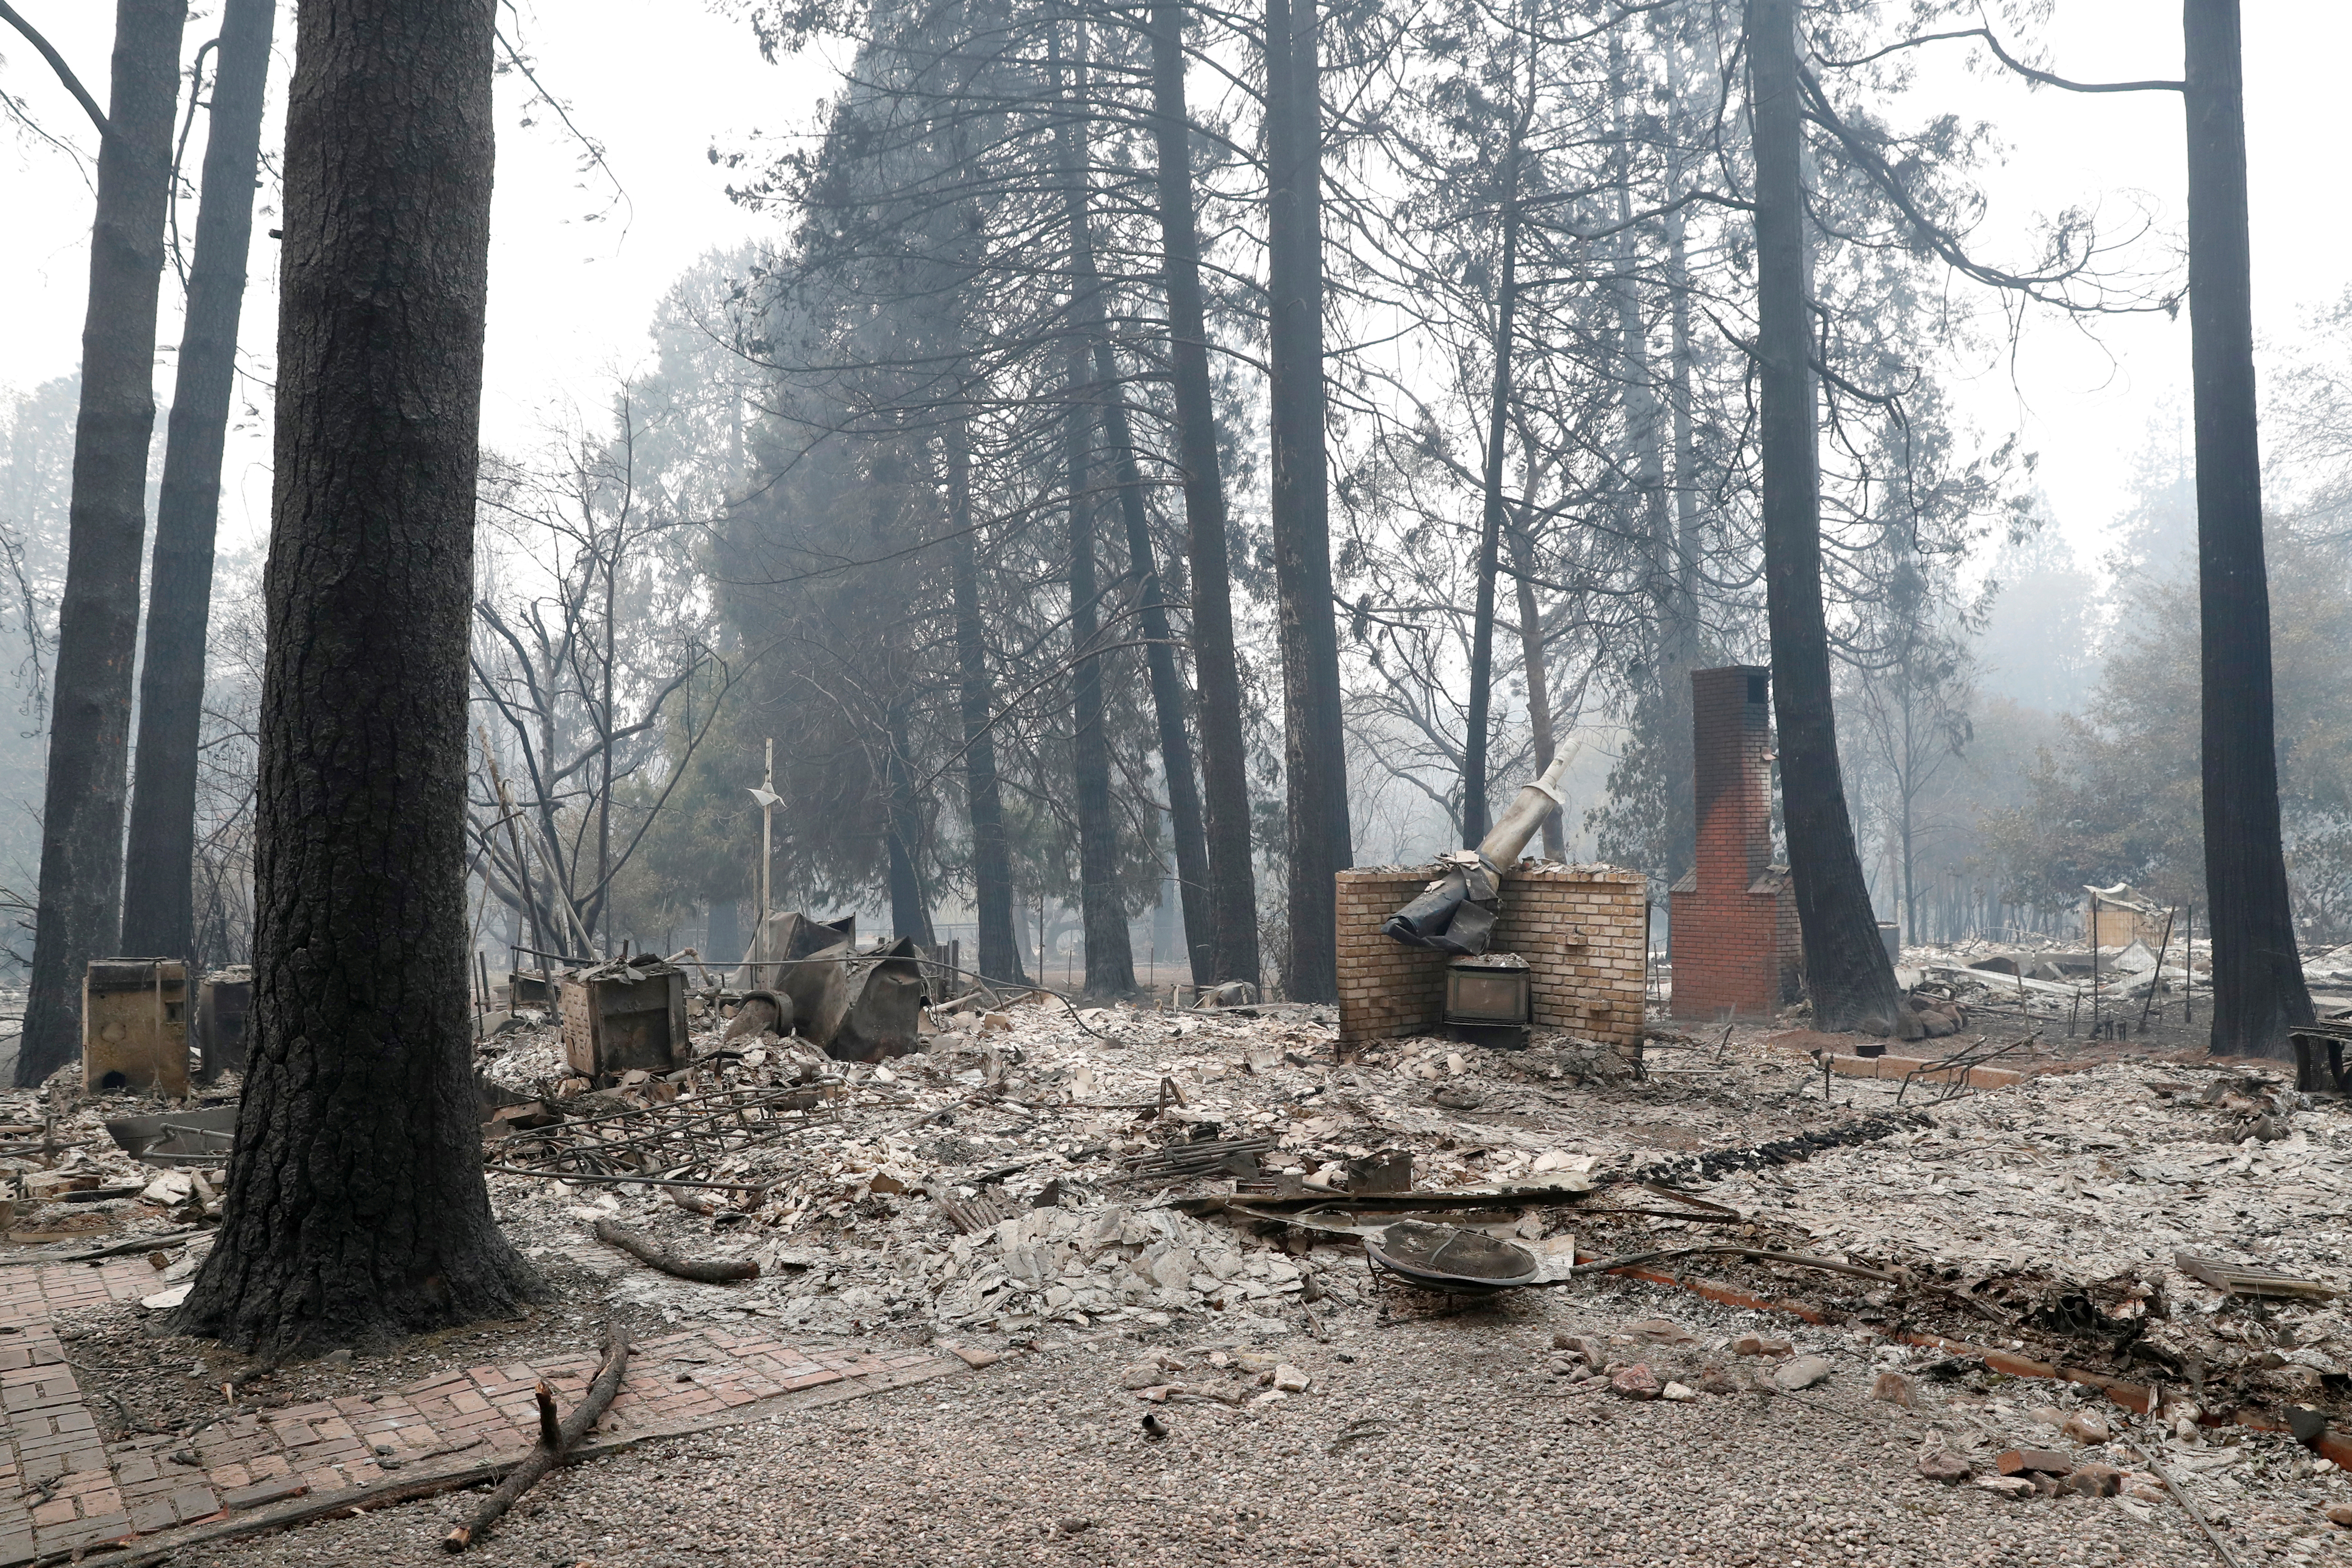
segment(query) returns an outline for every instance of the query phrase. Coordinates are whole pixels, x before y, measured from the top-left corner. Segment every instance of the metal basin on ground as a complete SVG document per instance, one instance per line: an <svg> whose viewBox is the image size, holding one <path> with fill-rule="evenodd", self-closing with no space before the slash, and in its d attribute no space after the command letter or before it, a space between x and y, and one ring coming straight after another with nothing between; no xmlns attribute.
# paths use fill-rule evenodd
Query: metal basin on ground
<svg viewBox="0 0 2352 1568"><path fill-rule="evenodd" d="M1389 1226L1378 1238L1367 1237L1364 1247L1373 1265L1424 1289L1460 1293L1483 1293L1536 1282L1540 1271L1537 1258L1526 1249L1475 1231L1405 1220Z"/></svg>

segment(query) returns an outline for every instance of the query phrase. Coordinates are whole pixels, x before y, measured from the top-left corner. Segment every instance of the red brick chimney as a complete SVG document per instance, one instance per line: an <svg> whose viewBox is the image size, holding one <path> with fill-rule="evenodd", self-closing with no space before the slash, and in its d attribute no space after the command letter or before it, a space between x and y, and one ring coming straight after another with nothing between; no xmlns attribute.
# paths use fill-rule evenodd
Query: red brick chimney
<svg viewBox="0 0 2352 1568"><path fill-rule="evenodd" d="M1769 676L1766 668L1737 666L1692 672L1696 847L1694 867L1670 891L1671 1011L1676 1017L1715 1019L1731 1016L1768 1016L1796 994L1801 943L1786 870L1772 865Z"/></svg>

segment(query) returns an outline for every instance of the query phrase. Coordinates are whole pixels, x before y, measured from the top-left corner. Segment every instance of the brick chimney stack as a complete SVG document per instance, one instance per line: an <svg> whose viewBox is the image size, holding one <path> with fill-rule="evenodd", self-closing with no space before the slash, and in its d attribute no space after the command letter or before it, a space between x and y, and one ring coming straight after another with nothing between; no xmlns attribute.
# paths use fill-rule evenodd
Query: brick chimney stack
<svg viewBox="0 0 2352 1568"><path fill-rule="evenodd" d="M1694 867L1670 892L1670 954L1673 965L1672 1013L1678 1017L1716 1019L1725 1016L1768 1016L1794 995L1800 942L1785 870L1772 865L1769 670L1760 667L1736 666L1692 672L1696 843Z"/></svg>

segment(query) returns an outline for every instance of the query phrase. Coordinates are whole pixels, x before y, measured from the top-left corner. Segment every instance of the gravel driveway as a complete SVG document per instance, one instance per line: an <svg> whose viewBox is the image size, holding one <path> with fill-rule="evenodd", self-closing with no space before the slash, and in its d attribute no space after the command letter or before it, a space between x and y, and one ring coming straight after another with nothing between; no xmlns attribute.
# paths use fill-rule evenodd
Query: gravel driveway
<svg viewBox="0 0 2352 1568"><path fill-rule="evenodd" d="M1797 1349L1835 1363L1828 1380L1796 1395L1759 1391L1771 1363L1730 1354L1727 1342L1742 1332L1790 1333L1789 1321L1717 1308L1674 1290L1613 1279L1448 1317L1404 1310L1385 1325L1370 1306L1331 1314L1322 1332L1256 1343L1124 1336L1039 1345L965 1377L649 1447L551 1478L470 1559L487 1565L666 1568L709 1564L1125 1564L1141 1562L1347 1565L1578 1563L1831 1564L2219 1564L2177 1505L2073 1496L2023 1501L1920 1479L1916 1458L1928 1437L1987 1461L2009 1441L2066 1445L2024 1417L2028 1406L2074 1405L2074 1391L1974 1374L1970 1383L1915 1382L1915 1410L1871 1398L1874 1374L1903 1353L1860 1336L1797 1328ZM2195 1457L2225 1441L2241 1447L2245 1482L2198 1482L2240 1563L2352 1563L2352 1531L2329 1526L2320 1509L2352 1498L2342 1474L2316 1474L2286 1439L2235 1432L2182 1446ZM436 1543L472 1498L433 1500L314 1526L284 1537L188 1552L179 1563L390 1567L447 1562ZM1552 1370L1560 1334L1696 1382L1709 1365L1739 1390L1684 1403L1632 1403ZM1214 1367L1211 1355L1265 1354L1309 1374L1307 1391L1278 1399L1238 1363ZM1182 1364L1159 1373L1195 1393L1156 1405L1119 1385L1155 1354ZM2123 1438L2147 1442L2152 1430L2109 1409ZM1156 1442L1141 1427L1149 1411L1169 1428ZM1660 1318L1694 1337L1674 1344Z"/></svg>

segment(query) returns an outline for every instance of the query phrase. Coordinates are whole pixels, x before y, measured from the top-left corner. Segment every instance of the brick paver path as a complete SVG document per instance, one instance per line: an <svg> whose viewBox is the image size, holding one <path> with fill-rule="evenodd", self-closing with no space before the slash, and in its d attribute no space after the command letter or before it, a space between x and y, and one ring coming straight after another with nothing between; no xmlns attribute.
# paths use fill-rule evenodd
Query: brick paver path
<svg viewBox="0 0 2352 1568"><path fill-rule="evenodd" d="M0 1440L0 1568L297 1497L363 1486L445 1455L451 1468L521 1453L536 1440L535 1383L544 1377L565 1410L581 1398L600 1361L593 1352L534 1365L478 1366L443 1373L405 1388L234 1415L188 1438L146 1435L107 1443L50 1324L54 1311L152 1294L157 1276L142 1258L100 1265L27 1266L0 1269L0 1404L7 1417ZM629 1373L599 1431L604 1435L675 1428L763 1398L855 1379L899 1379L962 1368L929 1352L805 1349L734 1325L698 1328L632 1345Z"/></svg>

